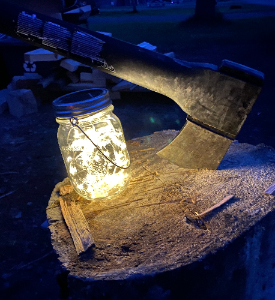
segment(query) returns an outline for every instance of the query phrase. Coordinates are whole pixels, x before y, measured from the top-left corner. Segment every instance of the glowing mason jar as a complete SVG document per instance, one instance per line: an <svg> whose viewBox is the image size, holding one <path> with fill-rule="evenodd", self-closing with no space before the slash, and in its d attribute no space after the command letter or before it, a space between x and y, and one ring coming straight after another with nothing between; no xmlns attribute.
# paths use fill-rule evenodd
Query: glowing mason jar
<svg viewBox="0 0 275 300"><path fill-rule="evenodd" d="M130 160L125 141L123 132L120 121L113 113L113 106L107 89L89 89L71 93L56 99L53 103L59 127L57 135L59 145L69 178L76 192L83 197L90 200L97 199L109 198L122 192L127 186L130 180Z"/></svg>

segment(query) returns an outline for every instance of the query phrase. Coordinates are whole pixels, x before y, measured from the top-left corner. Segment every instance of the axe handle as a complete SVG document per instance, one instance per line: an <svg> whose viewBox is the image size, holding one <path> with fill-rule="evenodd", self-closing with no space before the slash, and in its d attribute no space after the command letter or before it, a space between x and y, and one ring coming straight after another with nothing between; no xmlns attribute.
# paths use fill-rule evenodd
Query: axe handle
<svg viewBox="0 0 275 300"><path fill-rule="evenodd" d="M0 32L32 44L32 45L46 49L59 54L65 57L70 58L105 72L134 83L167 96L173 99L171 91L176 88L174 79L180 75L189 78L197 73L202 73L204 69L192 68L186 61L186 67L177 63L172 59L163 55L107 36L81 27L77 25L60 20L23 8L4 2L0 11ZM79 48L86 47L85 51L75 51L73 46L76 39L79 44ZM46 40L64 39L64 43L50 43ZM46 28L51 26L50 30L47 34ZM82 41L79 40L81 33L83 38ZM165 83L160 81L160 77L164 79ZM77 36L76 32L80 33Z"/></svg>
<svg viewBox="0 0 275 300"><path fill-rule="evenodd" d="M247 115L259 94L260 88L219 72L217 67L209 64L191 64L187 62L179 63L172 59L163 55L83 28L76 25L52 18L2 1L0 12L0 32L62 55L126 80L169 97L173 100L189 115L199 123L223 135L234 138L239 131ZM224 84L228 87L223 88Z"/></svg>

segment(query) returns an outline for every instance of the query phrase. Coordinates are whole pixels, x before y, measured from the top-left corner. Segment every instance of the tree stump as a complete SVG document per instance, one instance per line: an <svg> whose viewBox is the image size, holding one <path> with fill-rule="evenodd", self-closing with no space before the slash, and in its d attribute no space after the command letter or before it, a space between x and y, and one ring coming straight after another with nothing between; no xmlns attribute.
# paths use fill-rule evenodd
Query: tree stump
<svg viewBox="0 0 275 300"><path fill-rule="evenodd" d="M260 299L259 294L269 291L267 278L274 279L275 258L271 259L271 254L275 249L274 196L265 194L265 190L275 182L275 150L262 144L255 146L233 142L217 171L182 169L155 154L174 138L178 131L168 130L132 140L127 142L131 160L132 178L128 187L122 194L109 200L91 201L80 198L74 191L62 197L68 201L73 201L80 205L94 238L95 246L83 254L78 256L67 227L62 216L58 196L60 187L69 183L69 178L57 184L52 193L47 209L47 213L53 246L65 270L69 272L68 283L71 299L232 299ZM196 216L219 202L228 195L234 195L233 199L201 218Z"/></svg>

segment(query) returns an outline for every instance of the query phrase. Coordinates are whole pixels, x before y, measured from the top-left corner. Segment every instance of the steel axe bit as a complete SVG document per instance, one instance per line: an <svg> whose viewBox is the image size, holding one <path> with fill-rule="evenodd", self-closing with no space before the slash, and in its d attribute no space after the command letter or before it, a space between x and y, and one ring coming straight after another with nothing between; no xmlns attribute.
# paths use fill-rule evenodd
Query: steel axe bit
<svg viewBox="0 0 275 300"><path fill-rule="evenodd" d="M169 97L177 103L188 115L187 122L178 135L170 144L160 151L158 155L169 160L178 165L185 168L202 169L200 168L216 169L226 152L232 141L239 132L247 116L260 93L264 78L263 73L230 61L224 60L219 68L211 64L197 63L175 60L158 53L85 29L76 25L52 18L2 1L0 13L0 32L80 62Z"/></svg>

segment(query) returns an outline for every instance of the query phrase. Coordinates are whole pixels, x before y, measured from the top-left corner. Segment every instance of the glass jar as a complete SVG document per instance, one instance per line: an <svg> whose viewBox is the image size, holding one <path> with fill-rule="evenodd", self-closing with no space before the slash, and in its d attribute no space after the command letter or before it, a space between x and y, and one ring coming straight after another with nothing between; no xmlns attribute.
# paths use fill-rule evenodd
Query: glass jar
<svg viewBox="0 0 275 300"><path fill-rule="evenodd" d="M53 103L59 127L57 135L59 145L69 178L76 192L83 197L90 200L108 198L112 197L122 192L127 186L130 180L130 160L125 141L123 132L120 121L113 112L114 108L109 97L108 89L90 89L68 94L57 99Z"/></svg>

